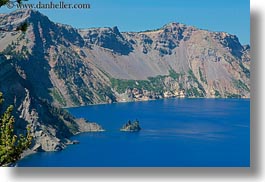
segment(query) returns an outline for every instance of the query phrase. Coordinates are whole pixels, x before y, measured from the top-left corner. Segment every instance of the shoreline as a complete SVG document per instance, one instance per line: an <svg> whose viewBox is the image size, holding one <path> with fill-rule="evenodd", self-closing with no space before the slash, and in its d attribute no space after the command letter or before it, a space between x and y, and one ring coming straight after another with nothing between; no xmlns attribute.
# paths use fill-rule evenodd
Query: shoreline
<svg viewBox="0 0 265 182"><path fill-rule="evenodd" d="M39 153L46 153L59 152L65 150L68 146L73 145L78 145L81 143L77 140L72 140L68 138L69 141L65 143L64 142L65 146L65 147L58 151L40 151L42 152L35 151L31 149L28 149L24 151L23 152L21 155L20 159L13 163L9 164L6 165L9 167L20 167L18 166L17 165L18 161L19 161L31 155L33 155ZM90 131L78 132L74 134L74 135L69 138L71 138L78 135L86 133L99 133L107 131L103 129L97 131L96 130L94 131Z"/></svg>
<svg viewBox="0 0 265 182"><path fill-rule="evenodd" d="M249 98L220 98L201 97L183 97L185 98L177 97L172 97L170 98L153 99L147 100L139 100L133 101L121 102L105 103L91 104L79 106L67 107L60 107L63 109L68 109L84 107L93 106L107 105L116 104L120 104L133 103L142 102L157 101L161 100L178 99L225 99L223 100L229 99L246 100L251 100L250 96Z"/></svg>

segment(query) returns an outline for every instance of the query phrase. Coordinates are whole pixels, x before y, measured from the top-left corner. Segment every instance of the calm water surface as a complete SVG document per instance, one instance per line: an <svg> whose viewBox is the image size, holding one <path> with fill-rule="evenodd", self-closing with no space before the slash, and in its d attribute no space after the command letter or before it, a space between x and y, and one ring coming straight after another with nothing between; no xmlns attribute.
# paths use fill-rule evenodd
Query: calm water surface
<svg viewBox="0 0 265 182"><path fill-rule="evenodd" d="M190 166L194 167L199 166L238 166L242 167L250 165L250 100L246 99L168 99L164 100L106 105L98 105L68 109L75 117L82 117L97 122L103 126L106 132L98 133L86 133L74 137L71 139L80 141L79 145L72 145L60 152L39 153L26 157L18 162L17 166L62 167L116 167L138 166L142 167L169 166ZM142 129L139 133L128 133L119 131L122 125L129 120L139 119Z"/></svg>

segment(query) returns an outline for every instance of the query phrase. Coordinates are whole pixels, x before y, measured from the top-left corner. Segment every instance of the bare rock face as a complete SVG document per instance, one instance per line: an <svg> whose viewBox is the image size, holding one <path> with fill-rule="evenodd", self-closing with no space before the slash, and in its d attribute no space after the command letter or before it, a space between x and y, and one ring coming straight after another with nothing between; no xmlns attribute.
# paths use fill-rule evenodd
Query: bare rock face
<svg viewBox="0 0 265 182"><path fill-rule="evenodd" d="M78 126L80 132L101 132L105 130L99 125L99 124L86 121L85 119L81 118L82 119L77 119L76 122Z"/></svg>
<svg viewBox="0 0 265 182"><path fill-rule="evenodd" d="M31 135L33 136L33 140L31 148L32 151L56 151L64 149L67 145L73 143L68 139L72 136L81 132L102 131L102 127L95 123L90 123L84 120L76 119L65 111L51 105L48 101L41 98L37 95L32 87L31 83L20 76L14 66L12 65L10 60L7 60L5 56L0 55L0 91L3 92L5 101L2 109L3 109L10 105L14 105L14 115L16 119L15 126L16 132L25 134L27 125L31 128Z"/></svg>
<svg viewBox="0 0 265 182"><path fill-rule="evenodd" d="M28 10L21 10L5 15L0 15L0 50L5 56L9 56L18 74L29 83L39 97L47 100L57 106L79 106L91 104L121 102L144 100L173 97L234 98L250 98L250 45L241 45L236 36L223 32L213 32L178 23L170 23L159 29L140 32L120 32L117 27L108 28L75 29L70 26L53 23L45 16L36 11ZM25 33L12 31L23 22L29 22L29 28Z"/></svg>
<svg viewBox="0 0 265 182"><path fill-rule="evenodd" d="M84 39L87 46L97 45L97 46L105 48L110 50L121 55L127 55L134 50L133 49L133 48L129 42L127 42L119 31L117 27L112 27L114 28L101 28L95 29L81 30L80 33Z"/></svg>

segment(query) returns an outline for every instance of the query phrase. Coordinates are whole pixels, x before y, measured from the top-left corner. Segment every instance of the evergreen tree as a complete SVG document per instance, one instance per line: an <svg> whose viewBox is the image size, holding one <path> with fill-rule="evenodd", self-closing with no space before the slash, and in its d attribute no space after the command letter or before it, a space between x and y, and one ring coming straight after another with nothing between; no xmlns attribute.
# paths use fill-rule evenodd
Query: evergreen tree
<svg viewBox="0 0 265 182"><path fill-rule="evenodd" d="M13 106L9 106L4 113L0 113L0 166L1 166L14 162L19 159L20 159L22 152L30 146L32 138L30 134L29 128L26 130L28 130L26 136L21 135L20 134L18 138L14 133L14 127L15 119L13 115L12 117ZM3 101L4 101L2 93L0 91L0 112L1 112Z"/></svg>
<svg viewBox="0 0 265 182"><path fill-rule="evenodd" d="M10 0L0 0L0 7L7 4L9 1Z"/></svg>
<svg viewBox="0 0 265 182"><path fill-rule="evenodd" d="M15 1L8 0L0 0L0 7L1 7L9 3L10 2L15 3L13 2L18 2L16 3L21 4L23 0L14 0ZM24 0L25 1L27 0Z"/></svg>
<svg viewBox="0 0 265 182"><path fill-rule="evenodd" d="M26 22L23 23L19 26L17 27L16 31L22 30L20 31L25 32L26 32L26 31L28 27L28 23Z"/></svg>

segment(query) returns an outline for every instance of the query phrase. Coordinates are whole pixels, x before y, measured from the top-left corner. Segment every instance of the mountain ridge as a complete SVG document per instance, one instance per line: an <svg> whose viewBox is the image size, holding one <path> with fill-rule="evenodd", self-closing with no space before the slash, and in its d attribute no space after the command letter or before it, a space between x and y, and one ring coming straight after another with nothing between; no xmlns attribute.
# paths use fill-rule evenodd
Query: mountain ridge
<svg viewBox="0 0 265 182"><path fill-rule="evenodd" d="M8 30L12 30L21 23L28 21L30 27L25 34L13 32L14 35L5 35L0 41L7 42L8 47L0 47L4 54L9 55L11 50L13 58L24 52L21 60L13 61L17 68L27 76L35 86L36 91L40 96L59 106L67 107L94 104L141 100L172 97L204 97L208 98L225 97L250 97L250 45L242 46L237 37L225 32L213 32L178 23L169 23L156 30L137 32L122 32L116 27L77 29L70 26L51 22L47 17L34 10L20 10L8 15L1 15L0 20L5 16L15 20L11 29L7 21L0 24L1 29L7 26ZM37 70L41 77L36 80L33 70ZM20 45L14 45L10 48L12 41ZM28 51L22 50L22 44ZM38 84L41 80L42 84Z"/></svg>

